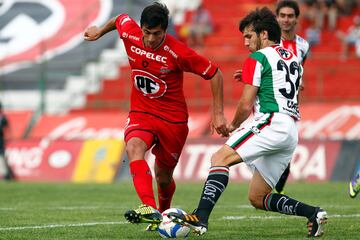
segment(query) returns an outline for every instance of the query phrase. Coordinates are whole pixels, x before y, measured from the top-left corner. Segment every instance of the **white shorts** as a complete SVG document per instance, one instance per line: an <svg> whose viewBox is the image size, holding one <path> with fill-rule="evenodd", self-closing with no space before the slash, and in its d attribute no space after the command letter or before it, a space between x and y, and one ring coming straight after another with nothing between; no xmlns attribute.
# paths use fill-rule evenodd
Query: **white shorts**
<svg viewBox="0 0 360 240"><path fill-rule="evenodd" d="M225 144L231 147L239 154L242 159L253 171L256 169L271 188L274 188L282 174L288 165L292 158L293 153L298 143L298 133L295 120L291 117L282 113L267 113L259 117L255 115L253 121L240 128L229 138Z"/></svg>

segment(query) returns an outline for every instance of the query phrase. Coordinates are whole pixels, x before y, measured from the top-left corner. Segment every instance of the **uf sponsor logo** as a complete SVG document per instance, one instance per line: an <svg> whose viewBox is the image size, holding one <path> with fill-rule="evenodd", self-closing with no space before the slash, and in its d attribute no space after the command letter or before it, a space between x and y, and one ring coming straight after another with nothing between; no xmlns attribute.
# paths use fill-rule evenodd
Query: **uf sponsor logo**
<svg viewBox="0 0 360 240"><path fill-rule="evenodd" d="M134 84L135 88L139 91L145 96L151 98L158 98L164 95L167 89L167 87L166 82L147 72L133 69L133 76Z"/></svg>

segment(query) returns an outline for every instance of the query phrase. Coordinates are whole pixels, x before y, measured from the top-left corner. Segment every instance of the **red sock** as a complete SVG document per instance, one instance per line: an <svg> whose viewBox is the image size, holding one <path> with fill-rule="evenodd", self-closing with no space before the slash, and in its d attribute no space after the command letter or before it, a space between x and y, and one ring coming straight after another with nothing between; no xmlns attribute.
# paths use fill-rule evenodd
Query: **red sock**
<svg viewBox="0 0 360 240"><path fill-rule="evenodd" d="M162 212L170 208L171 203L176 187L175 181L173 179L172 181L168 187L164 189L161 189L159 185L157 186L158 190L158 191L159 211Z"/></svg>
<svg viewBox="0 0 360 240"><path fill-rule="evenodd" d="M152 178L151 171L146 161L144 160L136 160L131 162L130 163L130 172L132 176L133 180L133 183L136 191L143 204L145 204L152 207L156 209L156 205L152 184Z"/></svg>

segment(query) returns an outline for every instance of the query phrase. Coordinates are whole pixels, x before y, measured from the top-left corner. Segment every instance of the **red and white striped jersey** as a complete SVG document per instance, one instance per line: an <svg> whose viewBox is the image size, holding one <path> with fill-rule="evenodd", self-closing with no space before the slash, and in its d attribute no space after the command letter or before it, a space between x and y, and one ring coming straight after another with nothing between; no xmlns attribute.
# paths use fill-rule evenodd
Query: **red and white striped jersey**
<svg viewBox="0 0 360 240"><path fill-rule="evenodd" d="M304 39L298 35L296 35L296 36L293 40L289 40L281 39L281 41L280 45L284 47L286 49L291 51L298 57L299 61L300 64L304 66L305 61L309 51L309 43Z"/></svg>

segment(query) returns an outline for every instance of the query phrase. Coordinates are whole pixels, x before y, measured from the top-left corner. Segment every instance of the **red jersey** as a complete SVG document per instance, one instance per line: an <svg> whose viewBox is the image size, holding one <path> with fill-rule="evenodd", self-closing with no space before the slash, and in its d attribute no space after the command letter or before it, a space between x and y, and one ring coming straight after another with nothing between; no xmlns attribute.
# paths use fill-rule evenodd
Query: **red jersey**
<svg viewBox="0 0 360 240"><path fill-rule="evenodd" d="M126 14L120 14L116 20L116 26L120 36L124 43L132 71L131 79L133 82L130 111L145 112L154 115L170 122L186 122L188 118L188 113L183 91L183 71L192 72L206 79L212 78L215 74L217 70L217 66L213 65L209 60L199 55L194 51L170 35L166 35L163 41L158 48L154 50L144 47L142 39L143 35L141 29L137 23Z"/></svg>

